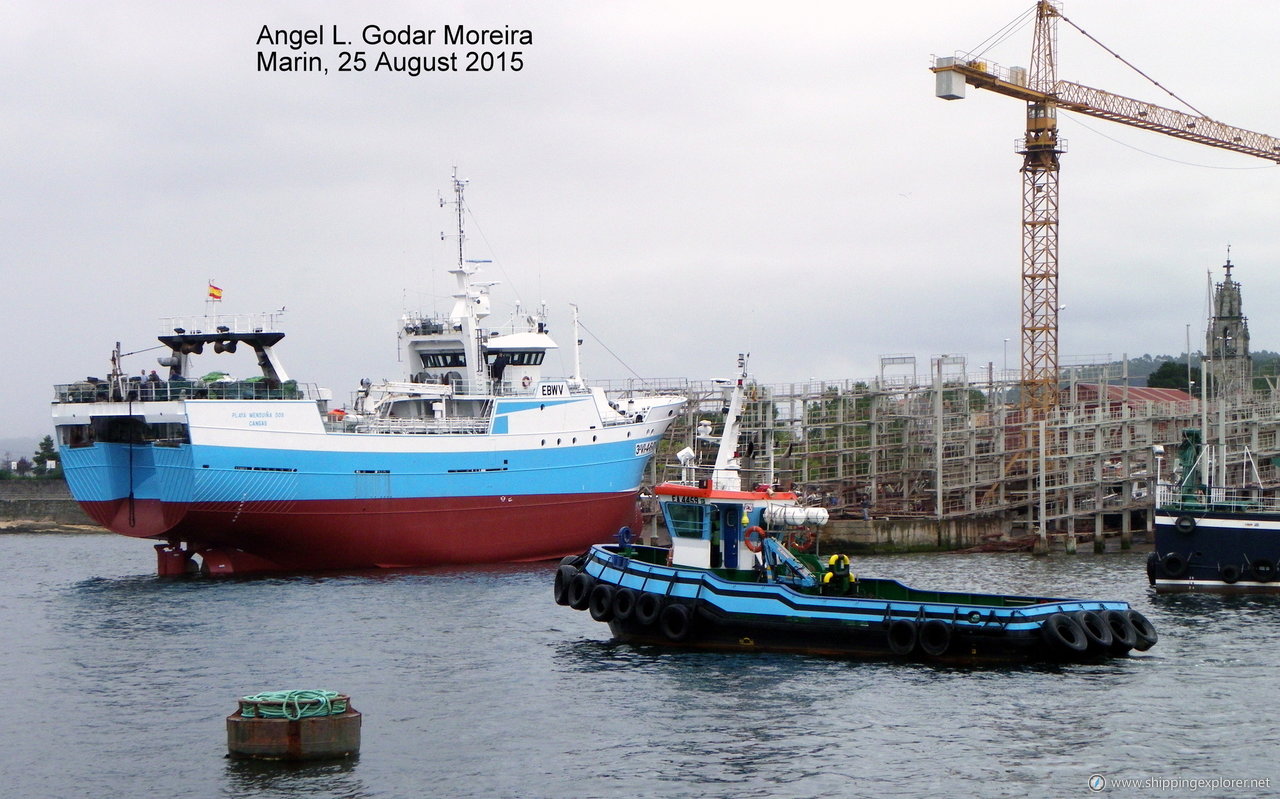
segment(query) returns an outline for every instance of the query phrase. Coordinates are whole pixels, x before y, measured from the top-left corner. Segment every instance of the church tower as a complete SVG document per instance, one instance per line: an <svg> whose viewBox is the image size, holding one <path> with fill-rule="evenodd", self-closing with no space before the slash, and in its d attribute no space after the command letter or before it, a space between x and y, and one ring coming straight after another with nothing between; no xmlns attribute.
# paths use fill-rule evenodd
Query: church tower
<svg viewBox="0 0 1280 799"><path fill-rule="evenodd" d="M1215 286L1212 315L1206 337L1206 372L1211 380L1210 387L1217 396L1241 395L1247 393L1251 388L1252 370L1247 319L1242 313L1241 286L1231 278L1233 266L1229 257L1224 265L1225 279Z"/></svg>

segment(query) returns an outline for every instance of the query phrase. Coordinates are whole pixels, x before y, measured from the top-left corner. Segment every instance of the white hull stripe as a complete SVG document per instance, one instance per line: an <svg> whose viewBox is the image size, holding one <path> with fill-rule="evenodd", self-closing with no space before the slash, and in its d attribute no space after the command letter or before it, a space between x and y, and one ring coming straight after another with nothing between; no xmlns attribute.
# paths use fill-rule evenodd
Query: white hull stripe
<svg viewBox="0 0 1280 799"><path fill-rule="evenodd" d="M1237 518L1202 518L1191 516L1195 519L1196 529L1206 528L1212 529L1249 530L1280 532L1280 518L1273 520L1268 520ZM1155 526L1173 528L1178 517L1160 514L1155 517Z"/></svg>
<svg viewBox="0 0 1280 799"><path fill-rule="evenodd" d="M1170 585L1197 587L1263 588L1268 588L1280 590L1280 582L1264 582L1241 580L1234 583L1227 583L1220 580L1198 579L1179 579L1157 578L1155 582L1155 586Z"/></svg>

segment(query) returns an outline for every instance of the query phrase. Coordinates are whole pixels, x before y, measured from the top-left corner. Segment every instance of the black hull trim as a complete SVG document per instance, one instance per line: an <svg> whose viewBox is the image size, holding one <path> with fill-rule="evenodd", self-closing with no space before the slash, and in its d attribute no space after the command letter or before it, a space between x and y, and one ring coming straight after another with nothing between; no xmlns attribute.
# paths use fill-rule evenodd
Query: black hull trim
<svg viewBox="0 0 1280 799"><path fill-rule="evenodd" d="M890 639L890 625L878 623L862 626L847 626L797 622L780 623L769 621L748 622L718 617L705 607L695 612L687 634L674 641L661 620L647 625L631 620L611 620L608 625L615 638L625 643L721 651L748 651L789 653L866 660L888 659L973 664L1001 664L1052 661L1062 662L1101 659L1111 655L1105 650L1083 653L1052 650L1039 634L995 631L990 634L965 634L941 621L932 622L945 627L930 628L929 652L921 635L922 627L905 620L911 632L900 632L896 651Z"/></svg>

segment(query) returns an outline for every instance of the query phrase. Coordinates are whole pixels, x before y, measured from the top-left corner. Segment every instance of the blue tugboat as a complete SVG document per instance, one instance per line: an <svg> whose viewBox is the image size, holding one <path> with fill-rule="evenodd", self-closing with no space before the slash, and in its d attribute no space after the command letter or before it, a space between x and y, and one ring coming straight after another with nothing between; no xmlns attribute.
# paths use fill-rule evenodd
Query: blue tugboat
<svg viewBox="0 0 1280 799"><path fill-rule="evenodd" d="M735 651L777 651L859 658L893 658L976 663L1093 660L1150 649L1159 637L1149 621L1125 602L966 593L914 589L894 580L856 577L846 554L815 555L817 529L828 521L825 509L800 506L796 494L763 485L743 490L736 448L746 375L744 357L739 360L740 375L732 389L712 476L693 480L695 453L683 451L684 479L655 487L672 543L669 548L633 544L629 529L620 530L617 544L595 545L579 556L563 559L555 576L555 600L608 624L615 638L623 642Z"/></svg>

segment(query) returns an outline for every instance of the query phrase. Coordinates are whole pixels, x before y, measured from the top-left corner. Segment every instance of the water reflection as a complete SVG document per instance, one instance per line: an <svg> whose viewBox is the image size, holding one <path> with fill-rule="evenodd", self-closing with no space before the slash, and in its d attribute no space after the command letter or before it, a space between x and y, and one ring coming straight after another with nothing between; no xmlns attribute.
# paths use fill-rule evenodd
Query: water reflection
<svg viewBox="0 0 1280 799"><path fill-rule="evenodd" d="M224 795L231 797L287 797L291 798L313 796L336 797L340 799L363 799L375 795L368 790L356 772L359 758L355 757L323 762L309 762L263 761L228 757L226 761Z"/></svg>

